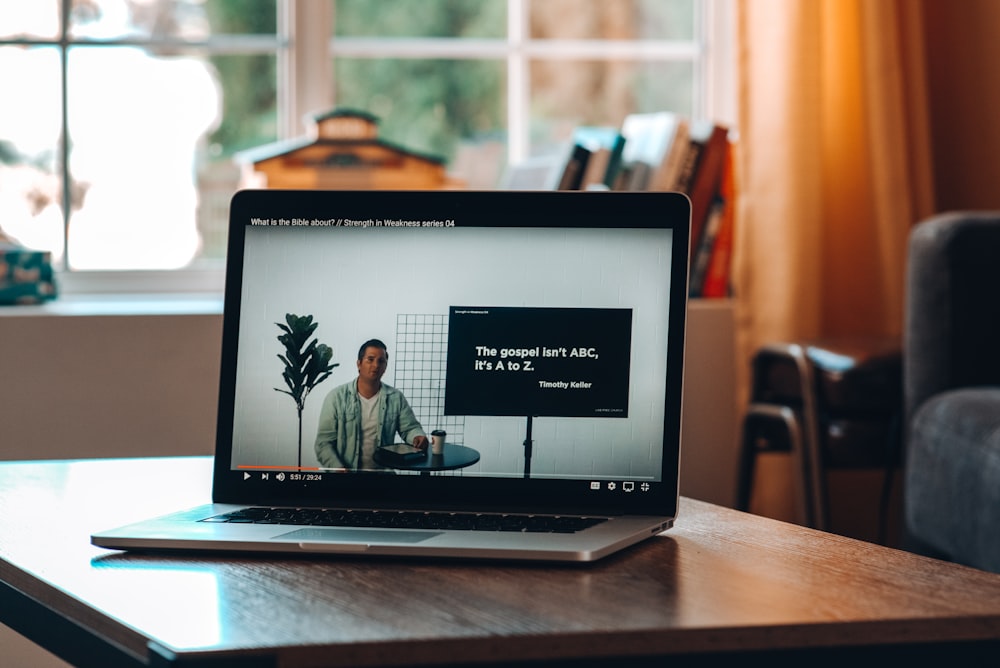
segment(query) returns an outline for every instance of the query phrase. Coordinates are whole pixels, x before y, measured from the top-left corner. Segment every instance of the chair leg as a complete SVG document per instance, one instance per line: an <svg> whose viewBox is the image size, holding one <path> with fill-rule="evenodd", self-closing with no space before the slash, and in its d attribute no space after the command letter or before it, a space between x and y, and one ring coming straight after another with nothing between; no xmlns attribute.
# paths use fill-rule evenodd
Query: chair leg
<svg viewBox="0 0 1000 668"><path fill-rule="evenodd" d="M797 368L802 406L801 458L796 469L799 473L797 477L803 486L803 494L806 500L805 525L825 531L829 525L826 486L820 441L819 417L813 367L803 346L798 344L772 344L764 347L770 353L785 356L793 360Z"/></svg>
<svg viewBox="0 0 1000 668"><path fill-rule="evenodd" d="M749 510L752 497L757 455L764 452L788 452L792 460L794 470L803 472L805 459L801 421L792 407L776 404L754 403L748 406L744 421L738 474L736 508L745 511ZM794 483L795 487L796 514L800 522L808 522L810 517L810 504L807 484L803 476L796 474Z"/></svg>

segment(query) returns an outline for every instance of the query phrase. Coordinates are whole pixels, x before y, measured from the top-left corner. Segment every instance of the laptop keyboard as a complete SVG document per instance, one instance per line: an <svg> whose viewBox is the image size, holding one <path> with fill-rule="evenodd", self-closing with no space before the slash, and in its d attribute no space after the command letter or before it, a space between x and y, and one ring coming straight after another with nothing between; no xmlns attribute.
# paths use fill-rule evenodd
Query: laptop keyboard
<svg viewBox="0 0 1000 668"><path fill-rule="evenodd" d="M338 526L388 528L524 532L543 533L574 533L604 522L608 518L594 517L468 513L367 510L309 509L253 507L207 518L204 522L229 523L275 524L301 526Z"/></svg>

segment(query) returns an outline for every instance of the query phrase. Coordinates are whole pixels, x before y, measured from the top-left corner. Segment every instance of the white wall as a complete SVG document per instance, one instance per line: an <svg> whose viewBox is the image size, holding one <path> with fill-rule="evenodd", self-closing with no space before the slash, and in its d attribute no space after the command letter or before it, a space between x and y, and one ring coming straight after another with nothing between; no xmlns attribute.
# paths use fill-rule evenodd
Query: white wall
<svg viewBox="0 0 1000 668"><path fill-rule="evenodd" d="M3 357L0 390L0 459L49 459L56 458L210 454L213 450L221 339L221 313L178 314L165 312L124 315L111 310L91 315L63 315L40 309L22 309L19 315L0 312L0 347Z"/></svg>

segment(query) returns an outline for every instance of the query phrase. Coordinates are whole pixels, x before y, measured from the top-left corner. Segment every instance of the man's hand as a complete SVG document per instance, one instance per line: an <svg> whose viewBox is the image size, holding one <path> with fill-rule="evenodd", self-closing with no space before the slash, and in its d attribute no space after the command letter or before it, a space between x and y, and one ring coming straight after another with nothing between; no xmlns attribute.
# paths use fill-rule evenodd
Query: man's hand
<svg viewBox="0 0 1000 668"><path fill-rule="evenodd" d="M417 448L421 450L425 450L428 446L429 443L427 437L423 435L417 435L413 440L412 445Z"/></svg>

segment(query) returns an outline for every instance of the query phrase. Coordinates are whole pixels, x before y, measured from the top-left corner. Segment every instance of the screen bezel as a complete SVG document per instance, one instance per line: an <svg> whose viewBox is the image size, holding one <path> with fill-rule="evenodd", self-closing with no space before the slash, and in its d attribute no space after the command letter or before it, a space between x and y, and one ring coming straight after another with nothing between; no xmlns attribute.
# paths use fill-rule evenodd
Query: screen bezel
<svg viewBox="0 0 1000 668"><path fill-rule="evenodd" d="M213 496L215 502L283 506L323 505L397 508L428 507L456 510L540 512L586 514L642 514L674 516L677 510L684 338L686 325L690 232L690 202L684 194L659 192L501 191L337 191L247 190L236 193L231 202ZM324 474L321 481L306 480L275 485L232 469L233 426L245 238L251 218L326 218L333 207L342 215L362 220L374 217L408 219L416 212L462 226L501 228L547 227L628 228L668 229L672 231L669 296L668 369L665 381L664 440L661 480L644 494L624 494L606 489L590 490L583 481L552 478L496 478L477 476L392 476L383 482L378 475Z"/></svg>

